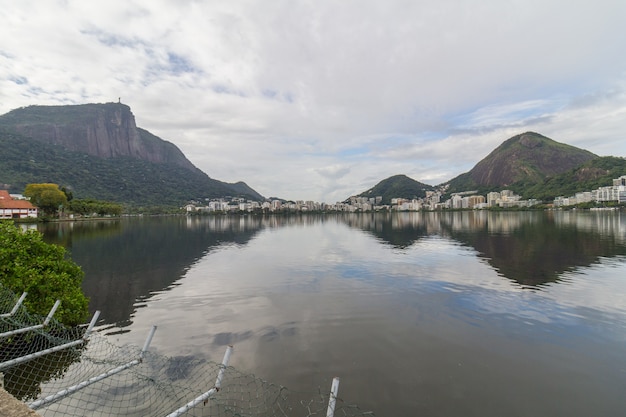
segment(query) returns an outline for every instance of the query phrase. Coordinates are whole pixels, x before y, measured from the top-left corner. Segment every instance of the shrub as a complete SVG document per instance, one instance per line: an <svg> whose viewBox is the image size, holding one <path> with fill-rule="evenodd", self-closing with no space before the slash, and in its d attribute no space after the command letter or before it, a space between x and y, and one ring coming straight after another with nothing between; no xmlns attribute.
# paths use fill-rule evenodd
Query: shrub
<svg viewBox="0 0 626 417"><path fill-rule="evenodd" d="M81 268L68 257L65 248L44 242L40 233L36 231L23 231L10 222L0 221L0 283L18 294L25 291L29 293L23 305L31 312L46 316L57 299L61 299L61 304L54 317L63 323L69 325L76 325L84 322L88 314L88 300L82 291L81 285L84 274Z"/></svg>

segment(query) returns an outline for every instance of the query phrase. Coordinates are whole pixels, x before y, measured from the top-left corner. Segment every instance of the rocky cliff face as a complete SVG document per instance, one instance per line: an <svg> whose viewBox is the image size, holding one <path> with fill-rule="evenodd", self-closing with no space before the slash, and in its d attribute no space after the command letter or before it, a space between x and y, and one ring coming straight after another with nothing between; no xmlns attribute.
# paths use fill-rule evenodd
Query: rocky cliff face
<svg viewBox="0 0 626 417"><path fill-rule="evenodd" d="M105 104L91 104L68 106L31 106L14 110L0 117L1 124L22 135L46 143L61 146L69 150L84 153L103 158L130 157L156 163L172 164L192 170L198 170L176 146L157 137L144 130L137 128L134 115L128 106L120 103L107 103Z"/></svg>

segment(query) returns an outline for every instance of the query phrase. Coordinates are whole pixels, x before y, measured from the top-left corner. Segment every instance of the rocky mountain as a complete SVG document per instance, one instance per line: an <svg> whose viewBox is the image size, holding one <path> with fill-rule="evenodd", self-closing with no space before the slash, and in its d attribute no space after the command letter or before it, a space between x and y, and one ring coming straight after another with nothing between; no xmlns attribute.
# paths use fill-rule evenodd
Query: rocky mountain
<svg viewBox="0 0 626 417"><path fill-rule="evenodd" d="M120 103L107 103L64 106L31 106L14 110L0 117L0 186L21 193L28 182L52 182L70 188L78 198L104 199L137 205L181 205L190 200L234 196L238 196L261 201L262 196L242 182L231 184L213 179L193 165L176 146L136 126L135 119L129 107Z"/></svg>
<svg viewBox="0 0 626 417"><path fill-rule="evenodd" d="M477 164L468 172L460 175L448 182L448 192L466 191L475 189L481 191L506 188L514 184L529 183L541 183L548 178L575 168L588 161L598 157L597 155L585 150L561 143L534 132L527 132L515 136L505 141Z"/></svg>
<svg viewBox="0 0 626 417"><path fill-rule="evenodd" d="M129 106L119 103L106 103L63 106L31 106L13 110L0 117L0 124L25 137L48 144L61 146L68 150L87 154L103 158L112 158L126 156L151 162L178 165L192 170L196 168L176 146L153 135L149 132L137 127L134 116Z"/></svg>
<svg viewBox="0 0 626 417"><path fill-rule="evenodd" d="M381 181L372 188L360 194L361 197L370 197L383 196L382 204L390 204L392 198L408 198L406 199L420 198L424 197L427 191L435 189L434 187L412 179L404 175L396 175Z"/></svg>

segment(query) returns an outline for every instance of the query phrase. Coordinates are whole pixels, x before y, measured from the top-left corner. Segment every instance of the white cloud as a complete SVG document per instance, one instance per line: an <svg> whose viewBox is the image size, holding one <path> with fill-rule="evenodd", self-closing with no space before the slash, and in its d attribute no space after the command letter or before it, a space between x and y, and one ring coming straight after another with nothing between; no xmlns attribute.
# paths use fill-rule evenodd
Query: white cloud
<svg viewBox="0 0 626 417"><path fill-rule="evenodd" d="M0 112L31 104L60 104L116 101L118 96L134 110L138 125L178 145L191 161L212 177L229 182L243 180L263 194L295 199L340 200L400 172L433 185L465 172L508 137L532 129L555 139L602 154L626 155L625 126L626 38L622 35L626 6L622 0L594 2L439 1L272 1L111 1L99 4L74 0L41 2L0 0Z"/></svg>

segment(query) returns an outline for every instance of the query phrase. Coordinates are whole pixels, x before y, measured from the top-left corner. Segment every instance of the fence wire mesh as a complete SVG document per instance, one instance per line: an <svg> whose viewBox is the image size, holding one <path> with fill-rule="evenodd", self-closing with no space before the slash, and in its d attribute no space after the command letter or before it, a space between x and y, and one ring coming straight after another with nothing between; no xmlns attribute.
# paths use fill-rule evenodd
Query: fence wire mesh
<svg viewBox="0 0 626 417"><path fill-rule="evenodd" d="M68 328L52 319L44 328L37 328L26 332L0 337L0 371L6 391L32 407L42 416L166 416L213 388L220 369L224 370L221 386L215 394L181 415L188 416L326 416L330 393L330 385L313 392L295 392L281 386L221 364L190 356L169 357L147 351L135 365L83 388L63 398L37 408L37 402L72 386L80 384L140 358L141 348L133 345L116 346L104 335L92 332L86 342L21 363L7 366L7 361L82 339L86 328ZM0 284L0 332L5 334L14 330L43 323L44 317L30 314L22 306L12 316L7 316L19 298ZM339 395L336 401L334 416L360 416L373 414L343 401Z"/></svg>

